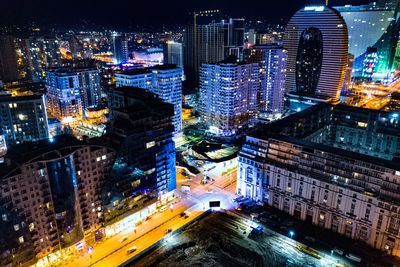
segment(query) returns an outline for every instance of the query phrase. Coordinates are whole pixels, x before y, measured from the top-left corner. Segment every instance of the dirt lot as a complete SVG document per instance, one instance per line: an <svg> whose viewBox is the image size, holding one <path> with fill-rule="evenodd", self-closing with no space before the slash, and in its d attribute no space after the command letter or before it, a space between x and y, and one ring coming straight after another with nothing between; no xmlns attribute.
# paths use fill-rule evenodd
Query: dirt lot
<svg viewBox="0 0 400 267"><path fill-rule="evenodd" d="M222 213L213 213L188 230L176 236L172 237L159 248L135 263L133 266L222 266L228 267L239 266L327 266L323 259L319 260L297 250L292 246L288 245L286 240L278 235L264 232L260 235L251 231L248 221Z"/></svg>

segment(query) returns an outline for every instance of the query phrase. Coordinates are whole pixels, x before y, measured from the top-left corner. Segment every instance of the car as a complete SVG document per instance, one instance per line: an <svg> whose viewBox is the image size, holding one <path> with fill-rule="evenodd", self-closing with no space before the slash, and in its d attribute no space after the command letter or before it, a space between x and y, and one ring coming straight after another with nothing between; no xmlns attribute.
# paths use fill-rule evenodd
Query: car
<svg viewBox="0 0 400 267"><path fill-rule="evenodd" d="M132 247L127 250L127 254L130 254L136 251L137 249L135 245L134 247Z"/></svg>
<svg viewBox="0 0 400 267"><path fill-rule="evenodd" d="M340 249L335 247L332 251L332 252L340 255L344 255L344 251Z"/></svg>
<svg viewBox="0 0 400 267"><path fill-rule="evenodd" d="M345 257L351 260L359 263L359 261L360 263L362 259L358 256L354 254L347 254Z"/></svg>
<svg viewBox="0 0 400 267"><path fill-rule="evenodd" d="M120 239L119 240L120 244L121 243L128 239L128 236L125 236Z"/></svg>
<svg viewBox="0 0 400 267"><path fill-rule="evenodd" d="M213 193L213 190L211 189L207 189L206 192L209 193Z"/></svg>
<svg viewBox="0 0 400 267"><path fill-rule="evenodd" d="M184 217L185 216L185 212L183 212L179 214L179 217Z"/></svg>
<svg viewBox="0 0 400 267"><path fill-rule="evenodd" d="M168 207L166 206L164 206L160 208L159 211L161 212L165 211Z"/></svg>
<svg viewBox="0 0 400 267"><path fill-rule="evenodd" d="M242 208L241 207L237 207L236 210L238 211L242 211Z"/></svg>
<svg viewBox="0 0 400 267"><path fill-rule="evenodd" d="M171 227L170 229L169 227L166 231L167 234L171 233L172 231Z"/></svg>
<svg viewBox="0 0 400 267"><path fill-rule="evenodd" d="M260 217L260 221L266 223L267 222L267 218L265 217Z"/></svg>

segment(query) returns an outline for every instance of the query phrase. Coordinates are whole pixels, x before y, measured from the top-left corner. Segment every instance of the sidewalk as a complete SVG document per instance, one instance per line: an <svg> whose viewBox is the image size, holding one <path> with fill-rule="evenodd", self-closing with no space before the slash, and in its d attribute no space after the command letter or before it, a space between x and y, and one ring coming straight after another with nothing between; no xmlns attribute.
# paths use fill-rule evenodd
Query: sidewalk
<svg viewBox="0 0 400 267"><path fill-rule="evenodd" d="M87 249L82 252L79 257L75 258L70 262L64 262L62 266L87 266L91 263L95 262L109 255L125 246L129 242L153 230L163 224L171 220L190 207L192 203L185 201L186 202L179 201L175 206L172 212L168 209L163 212L158 212L152 216L149 220L144 222L140 225L136 227L135 231L125 232L121 232L117 234L103 240L93 247L93 251L91 255L88 253ZM126 241L120 242L119 241L123 236L127 236ZM87 263L87 265L82 265L83 262Z"/></svg>

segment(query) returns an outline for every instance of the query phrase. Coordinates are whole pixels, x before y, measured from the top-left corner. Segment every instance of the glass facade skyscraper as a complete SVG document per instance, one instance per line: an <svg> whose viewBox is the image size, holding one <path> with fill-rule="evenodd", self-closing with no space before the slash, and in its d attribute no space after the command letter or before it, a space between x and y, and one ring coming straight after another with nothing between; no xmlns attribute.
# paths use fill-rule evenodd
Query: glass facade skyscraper
<svg viewBox="0 0 400 267"><path fill-rule="evenodd" d="M390 78L390 74L394 71L393 66L397 43L398 42L400 25L399 3L395 0L381 0L383 1L373 2L367 5L354 6L350 5L334 7L334 9L338 10L345 21L347 25L349 34L349 53L355 56L354 65L353 76L380 80ZM369 66L366 62L371 60L371 54L369 48L375 49L377 61L373 70Z"/></svg>
<svg viewBox="0 0 400 267"><path fill-rule="evenodd" d="M116 64L120 64L128 61L128 42L126 36L123 34L114 34L113 37L113 51L114 63Z"/></svg>

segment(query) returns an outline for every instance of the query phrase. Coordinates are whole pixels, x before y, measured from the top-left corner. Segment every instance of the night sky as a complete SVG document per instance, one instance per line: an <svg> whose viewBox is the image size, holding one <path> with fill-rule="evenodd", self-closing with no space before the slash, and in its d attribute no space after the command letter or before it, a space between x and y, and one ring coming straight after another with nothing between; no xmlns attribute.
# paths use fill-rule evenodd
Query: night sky
<svg viewBox="0 0 400 267"><path fill-rule="evenodd" d="M194 10L213 9L220 9L226 14L233 17L244 17L247 19L264 19L278 24L282 18L285 22L299 9L306 5L315 4L322 4L326 1L306 0L254 0L205 0L201 1L191 0L117 0L110 1L98 0L66 0L62 1L58 0L45 0L41 1L35 0L1 0L1 9L0 24L25 24L34 21L41 24L78 25L84 23L113 26L128 25L149 25L158 26L162 25L171 26L183 25L187 21L189 12ZM338 5L351 4L355 5L369 3L369 0L330 0L329 4L333 6Z"/></svg>

